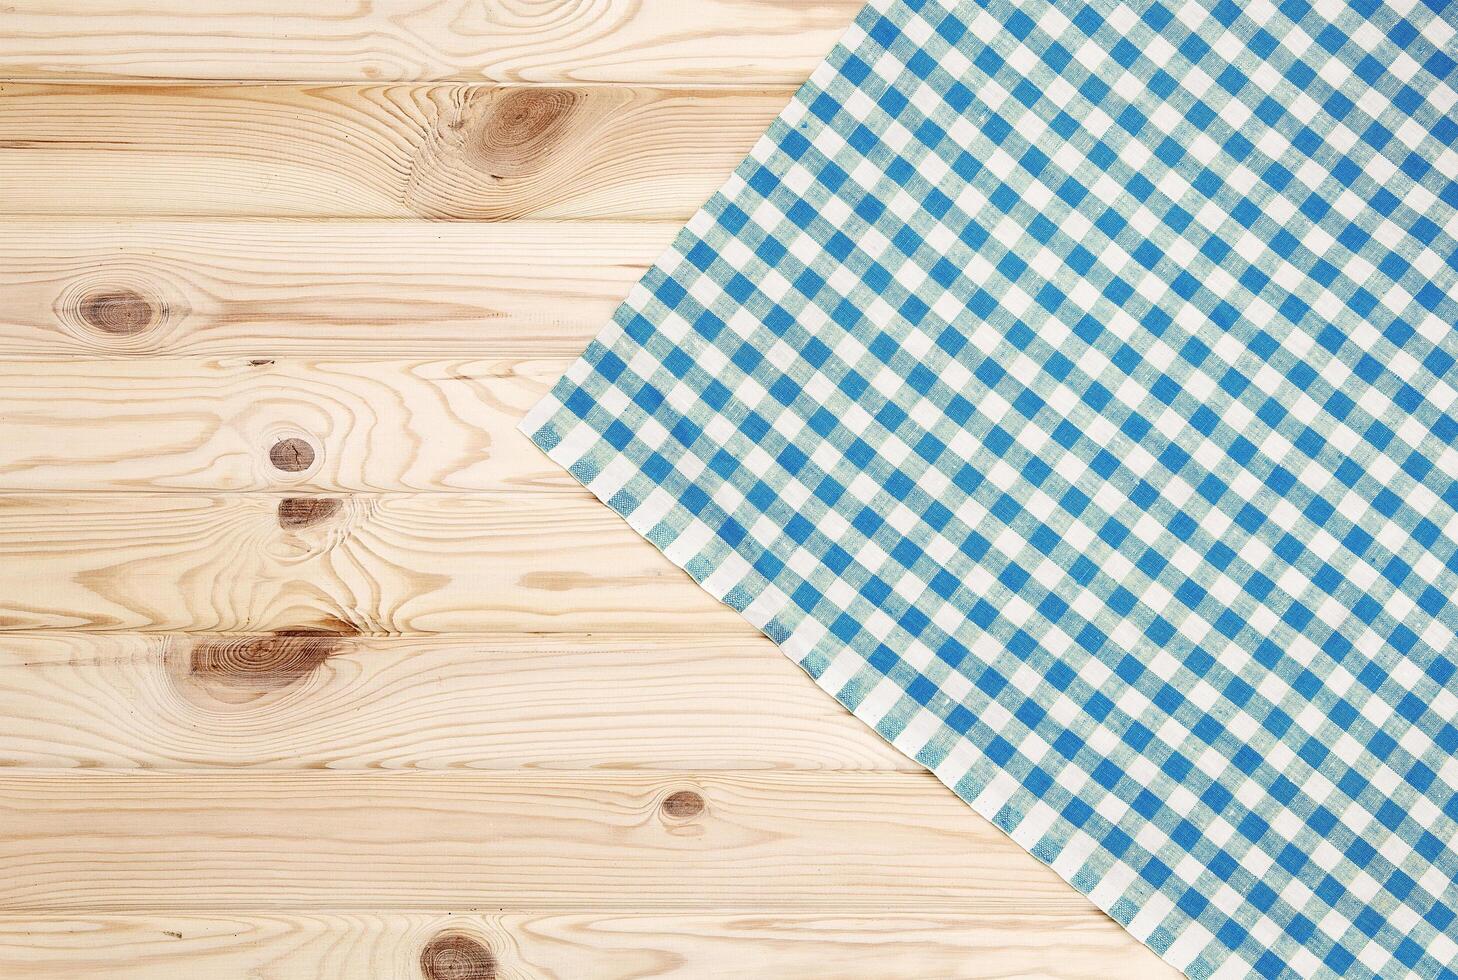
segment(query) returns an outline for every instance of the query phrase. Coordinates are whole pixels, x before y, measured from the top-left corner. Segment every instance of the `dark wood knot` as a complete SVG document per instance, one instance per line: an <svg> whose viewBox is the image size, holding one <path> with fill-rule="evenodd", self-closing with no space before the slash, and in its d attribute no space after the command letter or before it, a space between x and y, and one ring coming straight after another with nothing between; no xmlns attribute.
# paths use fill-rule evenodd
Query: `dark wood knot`
<svg viewBox="0 0 1458 980"><path fill-rule="evenodd" d="M298 472L306 470L313 464L315 457L315 450L310 444L301 438L291 437L276 442L269 451L269 460L275 468L288 472Z"/></svg>
<svg viewBox="0 0 1458 980"><path fill-rule="evenodd" d="M155 303L136 291L128 288L109 287L93 290L80 297L76 308L77 314L86 325L99 332L115 336L132 336L146 331L161 321L164 311Z"/></svg>
<svg viewBox="0 0 1458 980"><path fill-rule="evenodd" d="M280 501L278 508L278 523L282 529L298 529L321 523L330 519L341 510L342 504L340 500L332 498L298 497L290 497Z"/></svg>
<svg viewBox="0 0 1458 980"><path fill-rule="evenodd" d="M352 629L299 628L278 630L261 636L220 637L197 643L191 650L190 673L199 680L257 692L277 690L303 679L340 650L343 638L358 633Z"/></svg>
<svg viewBox="0 0 1458 980"><path fill-rule="evenodd" d="M664 812L671 817L685 819L694 817L702 813L705 808L705 801L699 793L688 790L681 790L673 793L664 799L661 805Z"/></svg>
<svg viewBox="0 0 1458 980"><path fill-rule="evenodd" d="M550 159L550 147L560 138L582 96L572 90L531 87L497 90L479 114L467 122L463 149L465 157L472 167L498 179L539 171Z"/></svg>
<svg viewBox="0 0 1458 980"><path fill-rule="evenodd" d="M420 958L420 969L425 980L494 980L497 974L497 965L494 957L487 947L472 937L452 932L437 935L422 948Z"/></svg>

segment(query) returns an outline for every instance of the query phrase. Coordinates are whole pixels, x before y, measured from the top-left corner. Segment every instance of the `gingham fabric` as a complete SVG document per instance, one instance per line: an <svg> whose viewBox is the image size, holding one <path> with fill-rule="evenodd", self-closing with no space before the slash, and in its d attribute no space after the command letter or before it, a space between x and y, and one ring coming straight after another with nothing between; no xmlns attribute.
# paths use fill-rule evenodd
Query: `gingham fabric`
<svg viewBox="0 0 1458 980"><path fill-rule="evenodd" d="M1195 976L1458 977L1458 699L1453 688L1458 657L1458 338L1456 13L1439 2L1344 0L1107 2L874 0L725 185L645 276L587 352L522 424L537 444L711 592L765 632L829 692L1177 968Z"/></svg>

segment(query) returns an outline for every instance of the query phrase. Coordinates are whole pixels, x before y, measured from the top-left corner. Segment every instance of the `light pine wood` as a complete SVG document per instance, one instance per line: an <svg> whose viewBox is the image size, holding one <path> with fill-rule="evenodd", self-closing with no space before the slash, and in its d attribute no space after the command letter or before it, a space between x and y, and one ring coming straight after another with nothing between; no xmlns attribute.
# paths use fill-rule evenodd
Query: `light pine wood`
<svg viewBox="0 0 1458 980"><path fill-rule="evenodd" d="M1066 980L1107 980L1110 976L1159 980L1178 977L1103 916L979 909L968 912L733 913L636 913L590 912L459 914L399 913L309 913L0 915L0 973L15 980L71 980L79 976L104 976L111 980L255 980L348 980L420 977L449 980L443 968L432 978L420 963L437 964L443 936L481 969L464 980L535 978L614 980L645 977L696 978L789 977L813 980L923 980L930 977L1057 977Z"/></svg>
<svg viewBox="0 0 1458 980"><path fill-rule="evenodd" d="M267 490L288 487L290 491L523 490L580 492L580 485L515 429L520 419L565 371L571 360L329 361L235 357L216 359L71 360L0 363L0 415L6 431L0 442L0 490ZM313 465L300 472L281 472L270 460L271 447L289 437L302 437L318 451Z"/></svg>
<svg viewBox="0 0 1458 980"><path fill-rule="evenodd" d="M253 634L167 635L75 633L0 634L0 763L9 767L376 769L828 769L921 771L919 767L843 710L767 640L665 636L530 636L519 634L412 638Z"/></svg>
<svg viewBox="0 0 1458 980"><path fill-rule="evenodd" d="M265 359L291 353L340 357L516 356L577 355L679 229L672 222L185 221L109 221L21 218L0 221L0 354L8 358L127 357L158 354L231 355Z"/></svg>
<svg viewBox="0 0 1458 980"><path fill-rule="evenodd" d="M671 90L618 87L495 87L481 84L112 86L14 83L0 87L0 214L107 216L434 218L496 221L523 218L651 218L685 221L729 175L792 95L792 89Z"/></svg>
<svg viewBox="0 0 1458 980"><path fill-rule="evenodd" d="M262 772L31 772L1 773L0 911L113 912L211 912L265 907L274 910L552 910L807 912L940 910L1063 917L1074 922L1091 915L1089 902L939 785L929 773L832 773Z"/></svg>
<svg viewBox="0 0 1458 980"><path fill-rule="evenodd" d="M78 494L0 494L0 629L53 629L230 632L318 629L347 635L458 632L564 632L631 631L693 635L755 636L758 631L703 591L608 509L584 495L526 493L393 495L356 495L311 505L279 494Z"/></svg>
<svg viewBox="0 0 1458 980"><path fill-rule="evenodd" d="M0 978L500 980L531 977L1166 977L1174 974L1089 903L839 706L752 628L714 600L514 432L515 421L592 337L691 212L718 186L859 10L864 0L152 0L12 0L0 13Z"/></svg>
<svg viewBox="0 0 1458 980"><path fill-rule="evenodd" d="M352 0L238 0L159 0L141 5L125 0L11 0L4 10L5 44L0 50L0 78L67 78L311 80L419 80L464 79L537 83L592 82L667 84L800 83L827 53L861 7L861 0L574 0L404 0L364 5Z"/></svg>

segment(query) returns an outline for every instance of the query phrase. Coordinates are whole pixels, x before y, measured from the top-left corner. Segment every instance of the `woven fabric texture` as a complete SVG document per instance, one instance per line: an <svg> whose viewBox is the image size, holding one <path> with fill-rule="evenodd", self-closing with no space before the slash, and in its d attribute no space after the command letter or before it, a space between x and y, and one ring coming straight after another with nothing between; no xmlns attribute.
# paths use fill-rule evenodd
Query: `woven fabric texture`
<svg viewBox="0 0 1458 980"><path fill-rule="evenodd" d="M689 224L523 427L532 440L712 593L761 629L824 688L1172 964L1192 976L1458 977L1458 695L1458 372L1458 127L1454 12L1441 3L1347 0L1098 2L874 0L730 179Z"/></svg>

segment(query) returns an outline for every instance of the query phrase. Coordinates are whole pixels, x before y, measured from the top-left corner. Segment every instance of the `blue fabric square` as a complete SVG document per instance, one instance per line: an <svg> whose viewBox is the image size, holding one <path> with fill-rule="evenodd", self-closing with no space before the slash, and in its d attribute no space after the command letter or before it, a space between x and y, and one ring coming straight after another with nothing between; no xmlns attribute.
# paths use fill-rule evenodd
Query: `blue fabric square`
<svg viewBox="0 0 1458 980"><path fill-rule="evenodd" d="M775 641L860 718L898 741L983 814L1019 839L1174 965L1195 975L1454 976L1455 915L1445 898L1458 864L1458 797L1447 773L1458 742L1451 692L1458 589L1458 418L1454 417L1458 183L1452 173L1455 10L1434 0L1398 12L1372 0L1327 9L1299 0L1249 8L1232 0L1147 0L1130 9L1079 0L875 0L734 175L657 263L582 359L522 424L538 445Z"/></svg>

